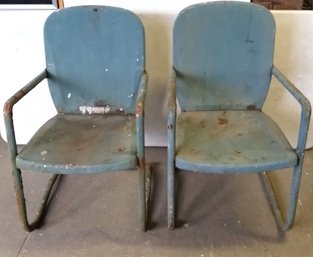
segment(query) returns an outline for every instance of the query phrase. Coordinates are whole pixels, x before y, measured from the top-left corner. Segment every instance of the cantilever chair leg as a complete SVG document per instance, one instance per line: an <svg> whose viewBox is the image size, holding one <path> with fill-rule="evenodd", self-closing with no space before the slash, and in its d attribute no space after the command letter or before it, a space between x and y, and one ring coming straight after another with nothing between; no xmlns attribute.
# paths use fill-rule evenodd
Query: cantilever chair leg
<svg viewBox="0 0 313 257"><path fill-rule="evenodd" d="M145 172L145 202L146 206L145 213L146 222L147 224L148 216L150 199L151 185L151 167L148 165L146 165Z"/></svg>
<svg viewBox="0 0 313 257"><path fill-rule="evenodd" d="M143 166L145 165L143 165L139 167L139 209L140 223L141 229L142 231L146 231L147 222L148 216L148 208L150 195L151 183L151 169L149 165Z"/></svg>
<svg viewBox="0 0 313 257"><path fill-rule="evenodd" d="M168 161L168 179L167 177L168 183L168 200L167 198L168 204L168 229L174 230L175 226L175 182L175 169L174 162L172 162ZM170 156L167 157L170 158Z"/></svg>
<svg viewBox="0 0 313 257"><path fill-rule="evenodd" d="M33 222L31 223L28 221L26 203L24 195L23 184L22 177L20 169L16 168L13 170L14 180L14 187L16 195L17 206L19 214L20 219L25 230L29 232L40 227L46 214L49 202L52 196L53 189L56 184L60 180L61 176L60 174L56 174L51 177L49 181L45 190L43 198L42 198L40 207Z"/></svg>
<svg viewBox="0 0 313 257"><path fill-rule="evenodd" d="M291 185L290 192L288 207L286 217L284 218L281 210L276 196L274 192L274 189L269 177L268 173L264 172L265 173L260 173L260 178L261 178L271 206L277 225L282 231L286 231L291 228L294 222L299 191L301 176L302 170L301 163L294 168L293 173Z"/></svg>
<svg viewBox="0 0 313 257"><path fill-rule="evenodd" d="M169 131L168 136L168 145L167 156L168 160L167 167L167 182L168 186L167 188L168 192L167 193L168 215L168 229L174 230L175 226L175 214L176 216L175 209L175 146L176 142L175 135L175 125L174 120L176 120L175 116L171 115L169 120L169 124L170 124L168 127Z"/></svg>

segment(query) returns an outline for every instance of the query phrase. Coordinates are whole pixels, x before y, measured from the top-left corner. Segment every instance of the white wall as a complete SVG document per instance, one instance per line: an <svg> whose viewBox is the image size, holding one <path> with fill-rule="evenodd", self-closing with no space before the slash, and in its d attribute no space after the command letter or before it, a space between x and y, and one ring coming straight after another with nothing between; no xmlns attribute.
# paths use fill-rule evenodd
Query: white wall
<svg viewBox="0 0 313 257"><path fill-rule="evenodd" d="M313 11L273 11L276 23L276 40L274 62L277 67L298 87L311 102L313 107L313 35L312 31L313 25ZM267 103L264 108L265 112L269 114L280 126L286 134L294 146L295 146L298 132L300 115L299 106L286 90L285 90L273 79ZM313 126L311 117L311 124L307 147L313 147Z"/></svg>
<svg viewBox="0 0 313 257"><path fill-rule="evenodd" d="M177 0L162 2L149 0L143 1L110 0L89 0L87 4L99 4L119 6L132 10L138 14L144 23L146 34L146 47L147 69L150 78L147 100L146 130L147 134L146 141L148 145L166 145L166 107L165 103L167 82L171 63L171 34L173 22L178 11L188 5L199 1L181 1ZM3 106L6 99L41 71L44 67L42 29L45 18L54 10L27 10L9 11L0 10L0 31L2 39L0 53L0 68L2 72L0 78L0 106ZM313 103L313 74L312 70L313 56L313 36L311 32L313 25L313 15L308 11L273 11L277 26L277 42L275 52L275 63L305 94ZM16 134L18 143L26 143L30 137L41 124L55 113L47 88L44 82L16 106L15 113ZM299 111L296 103L289 96L287 92L282 90L274 81L264 110L274 118L286 133L290 141L295 145L298 125ZM65 0L65 7L81 4L87 2L80 0ZM2 117L0 123L1 134L4 138L4 127ZM310 136L308 147L313 145L312 138Z"/></svg>
<svg viewBox="0 0 313 257"><path fill-rule="evenodd" d="M17 6L21 9L11 9L11 7L17 8L14 6L4 6L0 5L0 33L1 37L0 50L0 71L0 108L2 108L6 100L43 70L45 66L43 39L43 25L46 19L55 9L53 6L46 6L40 5L31 7L35 9L22 9L27 6ZM48 98L49 93L47 83L43 82L32 92L28 95L14 107L14 117L16 132L17 142L21 144L26 143L33 134L40 126L44 122L55 113L52 101ZM0 119L0 130L1 136L5 139L5 133L3 119L1 114Z"/></svg>

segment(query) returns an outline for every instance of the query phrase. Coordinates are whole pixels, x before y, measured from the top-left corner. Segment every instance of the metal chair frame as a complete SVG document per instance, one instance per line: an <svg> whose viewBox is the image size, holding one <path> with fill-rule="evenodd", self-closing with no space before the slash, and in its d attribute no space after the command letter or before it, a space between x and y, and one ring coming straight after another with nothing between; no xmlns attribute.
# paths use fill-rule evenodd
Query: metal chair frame
<svg viewBox="0 0 313 257"><path fill-rule="evenodd" d="M11 164L18 211L23 228L27 231L32 231L35 229L40 228L46 215L49 204L58 183L63 175L64 174L71 174L66 170L59 169L59 173L54 174L51 178L46 188L38 211L33 221L29 221L28 217L23 185L22 172L17 166L16 159L19 153L17 146L13 117L13 106L45 79L51 79L55 75L51 75L49 69L45 68L41 73L9 99L5 104L3 112L4 118ZM145 231L147 223L149 197L150 193L150 166L146 164L145 159L144 125L145 105L145 100L148 82L148 76L144 69L141 74L140 81L138 88L138 94L135 99L135 113L136 135L135 141L137 152L137 167L132 167L138 170L139 194L139 214L141 230ZM97 14L98 10L107 10L103 7L94 6L88 7L91 13ZM84 12L89 10L79 6L77 10L74 6L72 9L75 14L75 10ZM119 8L109 7L113 10L119 12ZM130 12L120 9L120 11L131 15ZM140 24L138 20L135 27ZM144 66L144 55L142 59Z"/></svg>
<svg viewBox="0 0 313 257"><path fill-rule="evenodd" d="M311 109L310 103L306 97L273 65L270 71L270 76L274 76L287 91L297 100L301 107L301 115L297 146L295 152L298 160L296 165L293 168L293 173L290 191L288 209L286 215L282 215L277 198L274 193L274 189L270 181L268 173L273 170L263 171L255 169L251 169L255 172L259 174L264 185L276 221L279 228L283 231L290 229L294 223L301 176L308 130L310 121ZM178 169L176 162L176 151L177 141L176 124L178 116L177 111L178 107L176 102L177 82L178 74L183 81L184 77L177 71L175 64L182 68L188 67L190 74L185 75L197 81L194 77L194 68L188 63L189 66L183 66L179 53L184 52L181 49L183 44L181 42L175 56L175 39L173 46L174 50L174 62L168 88L168 116L167 120L168 138L168 152L167 175L168 193L167 197L168 209L167 217L168 221L168 229L175 229L176 210L175 185L175 173ZM242 10L240 4L247 9L251 7L256 9L261 7L254 7L252 3L249 7L246 3L233 3L229 2L221 3L206 3L198 5L198 10L202 12L207 7L217 5L233 6L238 5L238 10ZM191 107L184 101L184 108L193 112L197 112L197 108L203 111L221 110L216 106L205 110L205 104L209 105L207 102ZM196 13L197 4L184 9L181 13L186 19L182 22L193 22L192 16L188 16L189 8ZM184 84L180 84L180 95L187 90L187 82ZM209 173L213 171L208 169L204 171L198 170L200 172ZM240 170L234 168L231 172L240 172ZM179 26L179 32L183 33L183 29ZM259 108L255 108L261 112L262 103ZM190 60L190 62L198 63L199 61ZM250 110L249 104L245 110ZM216 173L223 173L223 171L216 171ZM247 41L247 43L253 43L253 41ZM224 10L222 7L218 11ZM183 100L186 101L185 94ZM198 85L197 89L203 84ZM182 60L188 61L187 58ZM203 41L199 41L203 45ZM232 166L236 166L235 162ZM194 167L193 171L197 171ZM206 34L206 39L209 38ZM220 109L227 111L227 109ZM188 53L188 56L192 54ZM239 107L237 110L241 110Z"/></svg>

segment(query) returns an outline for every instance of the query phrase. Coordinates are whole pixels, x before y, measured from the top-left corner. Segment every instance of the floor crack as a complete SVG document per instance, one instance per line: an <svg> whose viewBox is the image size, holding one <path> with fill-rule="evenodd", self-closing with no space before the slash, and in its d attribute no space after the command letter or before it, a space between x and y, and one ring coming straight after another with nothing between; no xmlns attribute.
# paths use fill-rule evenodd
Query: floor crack
<svg viewBox="0 0 313 257"><path fill-rule="evenodd" d="M15 256L18 257L19 257L21 252L22 252L23 247L24 247L26 242L29 237L30 233L27 233L27 234L24 239L20 248L18 251L17 255Z"/></svg>

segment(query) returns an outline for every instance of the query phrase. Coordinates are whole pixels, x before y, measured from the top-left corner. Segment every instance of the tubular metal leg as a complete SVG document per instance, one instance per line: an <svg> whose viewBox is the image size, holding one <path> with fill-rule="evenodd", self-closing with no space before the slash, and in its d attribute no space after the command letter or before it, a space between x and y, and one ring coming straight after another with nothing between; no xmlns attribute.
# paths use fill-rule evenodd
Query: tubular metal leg
<svg viewBox="0 0 313 257"><path fill-rule="evenodd" d="M175 226L175 171L175 166L176 144L176 97L173 96L171 102L170 106L171 106L168 118L168 133L167 164L167 187L168 193L167 191L168 224L168 229L174 230Z"/></svg>
<svg viewBox="0 0 313 257"><path fill-rule="evenodd" d="M168 229L169 229L173 230L175 227L175 197L175 169L174 162L170 160L168 160L168 175L167 179L168 187L167 185L168 191L168 200L167 198L168 204Z"/></svg>
<svg viewBox="0 0 313 257"><path fill-rule="evenodd" d="M146 172L145 177L146 175L145 184L146 189L145 187L146 192L145 192L146 210L145 209L146 214L145 216L146 220L146 224L147 224L149 212L150 195L151 189L151 167L148 165L146 165L145 172Z"/></svg>
<svg viewBox="0 0 313 257"><path fill-rule="evenodd" d="M302 166L299 165L294 168L292 179L290 192L288 206L287 214L285 220L280 209L278 201L276 196L274 192L273 186L267 173L261 173L260 176L265 187L265 190L269 199L271 207L275 217L278 226L282 231L286 231L291 228L294 222L298 198L302 170Z"/></svg>
<svg viewBox="0 0 313 257"><path fill-rule="evenodd" d="M146 186L145 182L146 178L145 169L144 165L140 165L139 170L139 177L138 175L139 181L139 214L141 230L144 231L146 231L146 197Z"/></svg>
<svg viewBox="0 0 313 257"><path fill-rule="evenodd" d="M140 223L141 229L144 233L146 230L148 217L148 213L151 187L151 167L148 165L140 167L139 168L139 209Z"/></svg>
<svg viewBox="0 0 313 257"><path fill-rule="evenodd" d="M43 198L42 198L40 207L33 222L29 223L27 215L27 210L23 187L23 183L20 169L16 168L13 171L14 183L14 187L16 196L17 206L19 214L20 219L22 223L23 227L26 231L30 232L40 227L46 214L47 208L52 195L51 194L56 183L61 178L61 174L56 174L51 177L49 181L45 190Z"/></svg>

